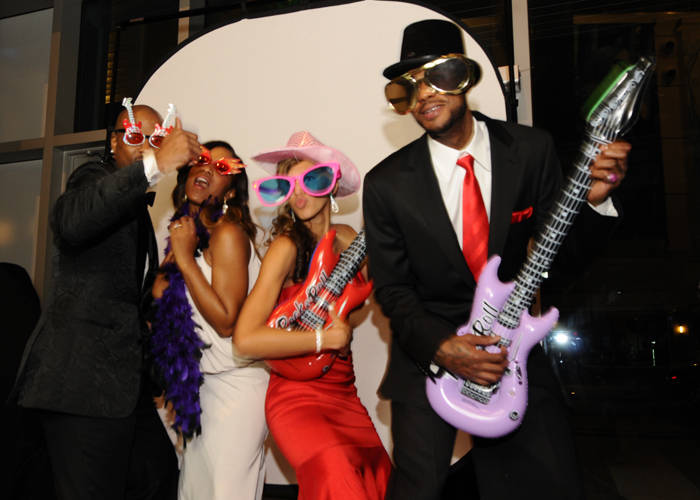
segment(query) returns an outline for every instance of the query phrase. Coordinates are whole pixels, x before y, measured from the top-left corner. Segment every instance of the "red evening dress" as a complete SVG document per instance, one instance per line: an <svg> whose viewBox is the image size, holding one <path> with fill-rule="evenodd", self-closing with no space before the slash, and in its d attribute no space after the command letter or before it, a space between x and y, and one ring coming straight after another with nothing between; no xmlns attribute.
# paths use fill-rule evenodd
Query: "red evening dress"
<svg viewBox="0 0 700 500"><path fill-rule="evenodd" d="M287 379L272 372L266 399L266 418L271 433L283 454L296 471L299 488L298 500L383 500L391 470L391 463L368 414L357 395L352 359L350 355L346 358L337 358L327 373L318 379L299 381ZM283 303L294 295L303 283L283 288L278 303Z"/></svg>

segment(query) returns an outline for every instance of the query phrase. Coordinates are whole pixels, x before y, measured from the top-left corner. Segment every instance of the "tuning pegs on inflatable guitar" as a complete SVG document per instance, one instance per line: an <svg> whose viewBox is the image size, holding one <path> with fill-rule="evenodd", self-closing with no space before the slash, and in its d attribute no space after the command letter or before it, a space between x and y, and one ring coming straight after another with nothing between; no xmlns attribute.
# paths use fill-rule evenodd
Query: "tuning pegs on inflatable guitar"
<svg viewBox="0 0 700 500"><path fill-rule="evenodd" d="M338 316L343 319L354 309L362 304L368 297L372 289L372 282L366 280L358 271L366 254L364 231L360 232L348 248L338 255L332 250L336 231L331 229L320 241L311 259L308 276L298 293L286 302L277 306L268 319L268 326L283 329L313 331L319 328L323 329L330 323L327 307L333 303ZM324 375L331 367L337 355L336 351L329 351L288 358L265 360L271 369L284 377L295 380L310 380Z"/></svg>

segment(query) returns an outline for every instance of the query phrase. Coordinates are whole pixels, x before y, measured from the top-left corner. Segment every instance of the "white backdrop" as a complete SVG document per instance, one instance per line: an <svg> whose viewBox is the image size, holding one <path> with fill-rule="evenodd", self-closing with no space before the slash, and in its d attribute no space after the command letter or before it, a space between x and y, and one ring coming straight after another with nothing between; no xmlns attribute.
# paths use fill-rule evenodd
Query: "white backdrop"
<svg viewBox="0 0 700 500"><path fill-rule="evenodd" d="M292 133L299 130L308 130L324 143L340 149L353 160L363 175L382 159L423 133L410 115L402 117L388 110L383 95L385 80L381 74L384 68L398 61L403 30L406 25L422 19L448 19L425 7L403 2L367 0L353 3L239 21L212 31L188 43L170 57L151 77L137 98L137 102L151 105L164 115L169 101L176 105L185 129L198 133L201 142L218 139L230 142L248 166L249 180L264 177L265 172L249 159L259 152L283 146ZM370 413L384 445L391 451L389 402L379 399L376 392L385 371L390 335L387 320L372 300L364 309L365 319L355 331L352 345L359 396ZM468 95L469 106L495 118L505 119L505 101L497 74L486 54L468 33L463 32L467 54L482 65L482 80ZM151 212L161 243L164 237L164 222L171 208L170 194L175 183L175 176L171 174L158 184L156 202ZM359 229L362 225L361 197L360 193L339 200L340 213L333 218ZM282 484L295 481L292 471L271 445L267 467L267 483ZM267 229L273 213L258 203L251 189L251 209L257 221Z"/></svg>

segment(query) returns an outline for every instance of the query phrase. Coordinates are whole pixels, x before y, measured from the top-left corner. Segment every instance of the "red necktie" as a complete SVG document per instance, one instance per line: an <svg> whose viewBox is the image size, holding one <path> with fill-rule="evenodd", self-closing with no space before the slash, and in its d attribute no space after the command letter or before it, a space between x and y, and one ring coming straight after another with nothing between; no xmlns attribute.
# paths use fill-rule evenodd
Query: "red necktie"
<svg viewBox="0 0 700 500"><path fill-rule="evenodd" d="M463 183L462 200L463 232L463 255L476 281L487 259L489 227L485 208L478 183L475 176L473 167L474 159L471 155L467 154L458 159L457 164L465 169L465 175Z"/></svg>

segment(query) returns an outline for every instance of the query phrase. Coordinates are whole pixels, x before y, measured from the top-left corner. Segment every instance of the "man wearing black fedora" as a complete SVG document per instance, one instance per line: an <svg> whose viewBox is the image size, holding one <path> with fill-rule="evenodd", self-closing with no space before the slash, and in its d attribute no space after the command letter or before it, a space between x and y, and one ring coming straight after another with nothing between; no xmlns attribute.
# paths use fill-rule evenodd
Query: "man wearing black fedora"
<svg viewBox="0 0 700 500"><path fill-rule="evenodd" d="M468 319L479 274L488 256L501 255L500 280L511 281L525 260L528 244L557 195L563 177L551 137L544 131L491 119L468 108L466 92L480 80L479 64L465 56L461 28L446 20L428 20L410 24L404 32L400 61L385 69L387 101L400 114L410 113L426 133L379 163L365 177L363 198L370 271L375 283L375 295L392 328L390 364L380 390L391 401L395 470L390 483L388 499L438 499L443 493L457 430L435 414L426 397L425 384L432 363L462 378L487 386L499 381L507 365L505 348L482 348L497 343L498 337L455 334ZM521 427L499 439L476 438L471 454L481 500L516 498L558 499L580 498L583 494L565 411L554 376L540 346L534 348L528 360L529 405ZM616 224L617 211L609 196L625 176L628 143L611 143L592 165L593 182L588 201L560 254L559 262L582 262L580 257L591 255Z"/></svg>

